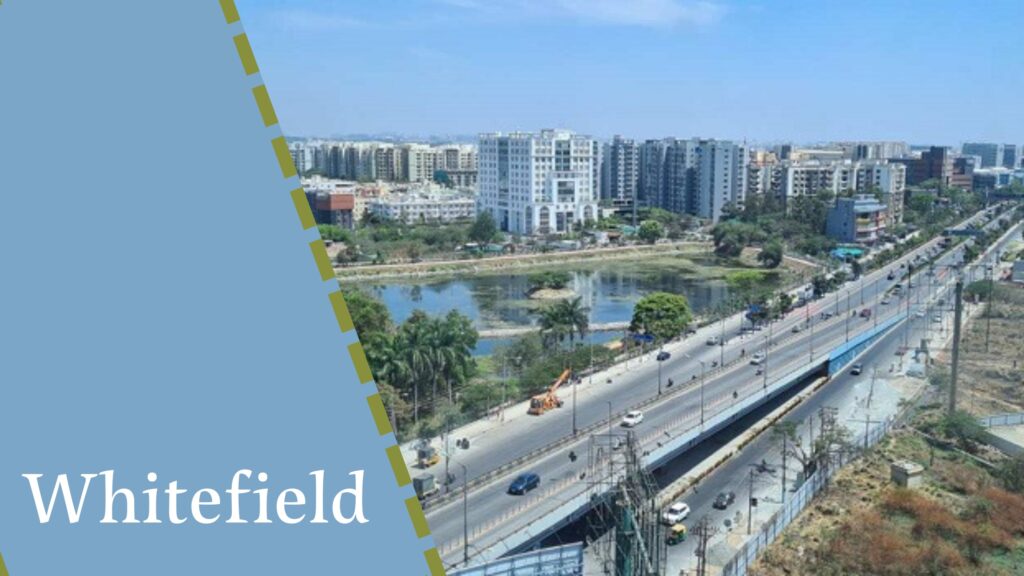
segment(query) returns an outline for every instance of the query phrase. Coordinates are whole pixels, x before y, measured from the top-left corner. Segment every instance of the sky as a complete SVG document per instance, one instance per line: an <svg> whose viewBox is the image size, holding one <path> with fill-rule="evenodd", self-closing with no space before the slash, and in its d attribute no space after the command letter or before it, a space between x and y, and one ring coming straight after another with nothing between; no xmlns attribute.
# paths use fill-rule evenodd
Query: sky
<svg viewBox="0 0 1024 576"><path fill-rule="evenodd" d="M1024 0L752 0L236 0L284 129L289 136L394 133L427 136L564 127L602 138L618 134L639 139L696 136L761 142L855 140L901 140L916 144L958 144L965 141L1024 142Z"/></svg>

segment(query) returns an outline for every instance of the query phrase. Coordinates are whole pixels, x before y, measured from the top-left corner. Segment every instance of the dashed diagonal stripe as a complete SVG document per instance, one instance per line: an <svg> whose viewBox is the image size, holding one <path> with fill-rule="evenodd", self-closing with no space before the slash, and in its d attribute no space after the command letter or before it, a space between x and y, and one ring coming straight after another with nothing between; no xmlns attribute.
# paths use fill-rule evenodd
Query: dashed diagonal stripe
<svg viewBox="0 0 1024 576"><path fill-rule="evenodd" d="M278 119L266 86L261 83L251 90L263 125L268 128L278 125ZM271 145L283 178L290 179L298 174L284 135L271 139ZM384 436L394 433L389 417L380 394L376 393L365 398L379 435ZM232 36L244 73L249 76L259 73L259 67L247 36L244 32ZM316 227L316 222L304 190L300 187L289 192L303 231ZM334 291L327 296L341 332L345 333L354 330L352 317L341 291ZM310 242L310 249L321 280L334 282L335 276L323 239ZM412 482L399 445L393 444L384 450L399 487L404 487ZM360 383L366 384L374 379L362 344L357 341L347 347ZM405 500L406 508L417 537L422 539L431 533L419 500L414 496ZM431 576L445 576L445 571L441 557L437 549L433 547L423 552L424 558ZM235 0L218 0L226 22L229 26L241 21ZM2 562L0 557L0 576L8 576Z"/></svg>

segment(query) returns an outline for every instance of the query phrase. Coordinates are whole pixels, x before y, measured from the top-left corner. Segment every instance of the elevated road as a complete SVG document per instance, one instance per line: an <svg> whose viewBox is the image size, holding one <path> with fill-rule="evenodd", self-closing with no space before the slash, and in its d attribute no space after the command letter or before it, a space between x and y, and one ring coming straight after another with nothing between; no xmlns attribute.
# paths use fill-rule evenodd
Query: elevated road
<svg viewBox="0 0 1024 576"><path fill-rule="evenodd" d="M745 405L750 406L825 365L831 351L864 333L881 330L907 313L906 300L883 303L885 293L900 278L888 279L889 270L901 270L897 262L791 314L762 332L738 336L738 318L718 328L732 338L726 346L707 346L692 340L675 345L672 358L661 366L663 384L661 397L657 393L658 363L634 361L630 369L616 374L612 384L600 380L577 391L577 429L585 431L573 438L567 390L561 394L568 406L540 417L512 419L494 433L474 439L472 448L452 456L451 467L459 481L451 488L459 493L463 472L470 483L465 525L461 501L449 497L426 509L436 542L448 563L463 556L463 531L469 531L469 556L482 559L493 558L530 543L586 507L587 490L595 488L586 478L593 478L604 457L593 450L591 433L607 430L609 409L613 414L611 429L616 432L616 413L642 404L646 417L636 432L654 465L658 457L669 458L672 443L685 450L713 422ZM528 468L542 476L541 487L523 498L504 494L511 479ZM754 352L768 352L760 375L747 361ZM934 241L905 257L902 263L934 249ZM663 385L671 376L678 384L669 391ZM710 370L711 364L725 360L725 369ZM858 314L864 309L872 311L868 320ZM543 517L556 522L539 523Z"/></svg>

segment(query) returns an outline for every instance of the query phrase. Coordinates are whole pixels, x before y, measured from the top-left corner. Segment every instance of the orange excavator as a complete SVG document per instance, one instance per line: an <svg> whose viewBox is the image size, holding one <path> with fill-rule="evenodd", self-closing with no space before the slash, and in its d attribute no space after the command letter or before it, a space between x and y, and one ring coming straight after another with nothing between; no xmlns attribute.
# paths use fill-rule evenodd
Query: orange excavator
<svg viewBox="0 0 1024 576"><path fill-rule="evenodd" d="M567 382L571 375L571 369L566 369L553 383L545 393L536 395L531 399L528 415L541 415L549 410L560 407L564 404L558 396L556 392L561 385Z"/></svg>

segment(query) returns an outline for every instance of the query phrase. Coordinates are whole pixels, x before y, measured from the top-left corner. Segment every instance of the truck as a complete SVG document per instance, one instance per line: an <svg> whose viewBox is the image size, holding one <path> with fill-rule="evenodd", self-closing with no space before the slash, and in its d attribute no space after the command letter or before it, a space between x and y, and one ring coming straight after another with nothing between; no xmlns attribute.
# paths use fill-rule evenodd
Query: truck
<svg viewBox="0 0 1024 576"><path fill-rule="evenodd" d="M557 395L557 389L569 379L572 373L571 369L566 369L552 384L548 390L544 393L533 396L528 410L528 414L533 415L541 415L552 409L561 407L564 403Z"/></svg>
<svg viewBox="0 0 1024 576"><path fill-rule="evenodd" d="M437 493L438 493L439 489L434 476L431 474L424 474L414 478L413 481L414 489L417 496L420 500L424 500Z"/></svg>

